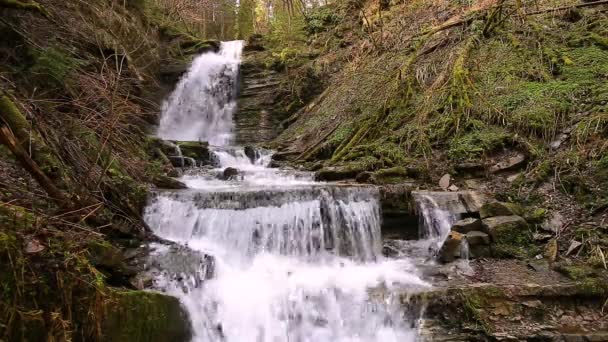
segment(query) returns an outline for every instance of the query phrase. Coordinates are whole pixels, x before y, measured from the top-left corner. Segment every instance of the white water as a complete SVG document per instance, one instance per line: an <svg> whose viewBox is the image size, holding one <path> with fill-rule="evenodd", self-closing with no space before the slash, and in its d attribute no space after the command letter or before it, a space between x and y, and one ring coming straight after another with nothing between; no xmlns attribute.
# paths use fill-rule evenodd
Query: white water
<svg viewBox="0 0 608 342"><path fill-rule="evenodd" d="M157 279L157 286L180 299L188 311L193 327L194 341L258 342L391 341L418 341L415 317L406 316L401 298L396 291L417 291L428 286L408 258L386 259L381 255L380 216L377 190L365 187L344 187L313 182L309 173L267 168L271 154L261 150L251 160L241 148L228 146L232 138L232 116L235 106L225 100L230 95L209 91L213 89L232 91L227 87L215 87L216 83L231 84L237 77L236 72L217 72L227 65L230 70L238 70L239 43L223 43L221 54L207 54L196 59L191 70L168 101L158 134L162 137L178 140L208 140L219 147L213 149L218 165L217 169L193 172L181 178L192 190L160 192L150 201L145 213L146 221L158 236L176 242L213 258L213 275L201 282L199 274L182 274L179 281L175 280L170 269ZM233 166L241 171L236 180L220 181L213 175ZM384 294L379 297L369 295L374 288ZM161 247L156 253L170 253Z"/></svg>
<svg viewBox="0 0 608 342"><path fill-rule="evenodd" d="M206 53L196 58L187 74L181 79L173 93L163 105L160 123L158 130L158 136L167 140L196 141L206 141L213 145L226 145L232 141L234 124L232 118L236 108L236 95L239 66L243 45L242 41L222 42L220 53Z"/></svg>

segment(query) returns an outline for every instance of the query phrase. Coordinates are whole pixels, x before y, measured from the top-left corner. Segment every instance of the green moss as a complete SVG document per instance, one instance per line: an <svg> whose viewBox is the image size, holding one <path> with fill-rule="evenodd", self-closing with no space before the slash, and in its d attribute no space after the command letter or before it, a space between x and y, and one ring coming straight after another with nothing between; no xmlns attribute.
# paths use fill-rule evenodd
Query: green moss
<svg viewBox="0 0 608 342"><path fill-rule="evenodd" d="M56 47L50 47L40 50L35 50L31 51L34 63L28 70L41 85L46 86L61 88L65 86L66 77L85 63L81 60L73 57L68 53Z"/></svg>
<svg viewBox="0 0 608 342"><path fill-rule="evenodd" d="M578 290L583 295L591 297L599 297L603 299L608 293L608 282L606 279L598 278L587 278L581 282L577 284Z"/></svg>
<svg viewBox="0 0 608 342"><path fill-rule="evenodd" d="M560 265L555 269L559 272L563 274L569 278L573 280L585 280L596 273L594 269L587 265L581 264L579 265Z"/></svg>
<svg viewBox="0 0 608 342"><path fill-rule="evenodd" d="M103 325L103 341L115 342L130 341L134 342L155 341L185 341L190 339L191 334L189 321L176 298L157 293L137 291L114 292L113 299L113 304L109 305Z"/></svg>
<svg viewBox="0 0 608 342"><path fill-rule="evenodd" d="M477 160L486 154L496 150L508 144L511 140L511 135L503 129L497 128L485 128L487 129L474 130L466 133L460 136L455 137L449 144L448 155L453 161L466 161Z"/></svg>

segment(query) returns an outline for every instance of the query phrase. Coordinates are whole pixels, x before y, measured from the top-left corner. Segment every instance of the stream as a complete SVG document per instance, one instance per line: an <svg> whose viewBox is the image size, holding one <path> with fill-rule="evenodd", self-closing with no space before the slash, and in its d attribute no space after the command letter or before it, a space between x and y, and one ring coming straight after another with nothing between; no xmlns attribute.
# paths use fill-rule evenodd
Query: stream
<svg viewBox="0 0 608 342"><path fill-rule="evenodd" d="M420 291L430 287L417 266L429 257L429 246L442 240L453 218L437 216L448 223L430 224L432 232L419 241L405 243L404 252L390 259L382 254L381 215L378 191L376 187L315 182L312 173L293 170L268 168L273 151L235 146L234 116L238 115L237 88L243 41L223 42L219 53L207 53L197 57L164 106L158 134L161 138L169 140L209 142L214 162L212 166L189 168L179 179L189 187L185 190L160 190L154 193L145 212L145 220L158 236L182 246L190 252L170 256L171 260L155 281L155 289L178 297L188 312L191 321L194 341L320 342L327 341L420 341L420 315L411 315L395 292ZM171 248L159 244L154 247L153 257L169 256ZM382 289L383 296L371 296L371 289ZM226 168L238 171L224 178Z"/></svg>

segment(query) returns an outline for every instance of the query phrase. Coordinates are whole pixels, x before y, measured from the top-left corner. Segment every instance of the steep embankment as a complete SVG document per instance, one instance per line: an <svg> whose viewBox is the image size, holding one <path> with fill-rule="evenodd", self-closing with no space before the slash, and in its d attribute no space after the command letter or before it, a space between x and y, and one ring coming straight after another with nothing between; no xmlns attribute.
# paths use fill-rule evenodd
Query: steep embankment
<svg viewBox="0 0 608 342"><path fill-rule="evenodd" d="M287 120L288 127L274 142L283 151L276 157L289 159L318 170L322 179L353 179L380 184L412 181L424 188L435 188L443 174L451 173L453 189L485 189L501 199L561 212L571 230L562 236L564 252L571 238L581 238L576 231L584 223L594 228L588 230L600 248L606 248L604 235L606 203L608 132L608 60L606 3L601 2L541 1L528 4L514 1L482 1L468 7L448 1L388 3L380 12L377 3L350 3L341 7L319 9L324 25L306 48L317 52L319 57L300 68L312 69L326 79L326 90Z"/></svg>
<svg viewBox="0 0 608 342"><path fill-rule="evenodd" d="M126 265L128 257L120 251L126 247L137 245L146 232L140 213L149 188L155 184L173 184L166 174L172 172L172 166L155 141L146 136L159 111L159 101L184 68L193 53L217 47L217 43L201 41L186 33L179 23L166 22L153 1L62 1L44 0L30 6L23 6L17 1L0 1L0 222L0 340L14 341L69 340L94 340L139 341L184 339L188 334L187 320L179 319L181 310L177 299L132 290L141 286L130 280L135 271Z"/></svg>
<svg viewBox="0 0 608 342"><path fill-rule="evenodd" d="M326 180L354 180L381 185L391 196L388 205L404 202L412 189L473 190L485 192L501 201L518 203L529 224L523 231L510 231L510 236L525 236L525 242L514 241L511 251L494 257L520 259L515 264L523 267L518 271L499 259L479 263L475 282L498 282L482 268L511 270L514 278L522 277L530 259L538 257L549 266L542 272L531 261L532 272L538 276L555 269L575 281L605 282L606 276L608 177L608 5L603 1L479 1L467 2L441 1L350 2L317 9L307 22L307 29L314 34L302 51L318 56L311 61L299 60L289 72L305 75L312 71L322 82L324 91L291 115L283 124L289 125L273 143L280 151L275 162L292 162L318 171L318 178ZM469 299L453 307L473 306L472 318L486 320L482 328L496 328L497 321L482 311L496 307L495 297L466 304ZM605 302L605 287L593 287L595 302ZM508 299L511 305L526 296ZM569 302L566 297L555 301ZM587 298L584 293L574 298ZM439 307L452 307L449 302Z"/></svg>

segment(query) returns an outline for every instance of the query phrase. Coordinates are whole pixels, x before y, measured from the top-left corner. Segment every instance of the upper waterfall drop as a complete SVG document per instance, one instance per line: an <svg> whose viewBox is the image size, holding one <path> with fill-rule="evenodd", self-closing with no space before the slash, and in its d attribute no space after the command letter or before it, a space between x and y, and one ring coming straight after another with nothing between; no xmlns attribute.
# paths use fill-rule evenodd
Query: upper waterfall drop
<svg viewBox="0 0 608 342"><path fill-rule="evenodd" d="M167 140L194 141L208 141L211 145L222 146L229 145L233 140L234 121L233 116L237 106L236 100L238 88L238 80L239 68L244 42L240 41L221 42L221 47L219 53L209 52L198 56L193 62L189 70L180 81L175 90L163 105L160 123L158 130L158 137Z"/></svg>

